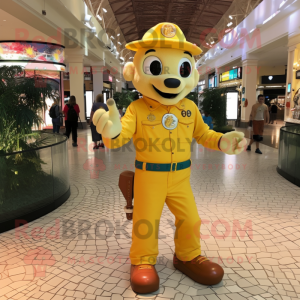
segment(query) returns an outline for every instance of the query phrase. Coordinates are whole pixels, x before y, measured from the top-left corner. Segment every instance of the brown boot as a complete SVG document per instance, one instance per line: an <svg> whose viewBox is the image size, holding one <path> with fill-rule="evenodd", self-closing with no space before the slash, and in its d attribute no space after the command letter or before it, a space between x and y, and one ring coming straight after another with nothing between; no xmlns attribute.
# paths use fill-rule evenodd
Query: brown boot
<svg viewBox="0 0 300 300"><path fill-rule="evenodd" d="M195 258L191 261L181 261L174 255L173 263L174 267L180 271L184 274L198 283L205 285L209 285L209 286L218 284L222 280L224 273L223 268L217 264L210 261L204 256L199 256Z"/></svg>
<svg viewBox="0 0 300 300"><path fill-rule="evenodd" d="M133 291L140 294L146 294L154 292L158 290L159 288L159 278L155 268L153 265L131 265L131 286Z"/></svg>

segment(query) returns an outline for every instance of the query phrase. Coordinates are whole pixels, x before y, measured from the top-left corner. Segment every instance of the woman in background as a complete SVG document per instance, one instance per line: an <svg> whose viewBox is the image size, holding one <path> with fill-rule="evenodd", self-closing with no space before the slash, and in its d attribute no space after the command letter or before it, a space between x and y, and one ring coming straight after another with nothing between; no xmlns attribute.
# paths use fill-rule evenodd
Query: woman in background
<svg viewBox="0 0 300 300"><path fill-rule="evenodd" d="M93 116L96 110L101 109L105 109L103 110L108 111L108 108L106 104L104 104L103 97L103 95L102 94L98 94L96 97L94 104L93 104L90 116L90 122L92 137L93 143L94 141L94 145L93 149L99 149L100 147L104 148L104 145L102 141L102 135L97 132L96 127L93 123L92 120L93 120Z"/></svg>
<svg viewBox="0 0 300 300"><path fill-rule="evenodd" d="M67 105L65 105L64 110L65 119L66 131L65 135L69 138L71 131L72 133L72 137L73 141L72 145L73 147L77 147L77 133L78 121L78 117L80 112L80 108L79 107L76 103L76 98L75 96L71 96L69 100Z"/></svg>

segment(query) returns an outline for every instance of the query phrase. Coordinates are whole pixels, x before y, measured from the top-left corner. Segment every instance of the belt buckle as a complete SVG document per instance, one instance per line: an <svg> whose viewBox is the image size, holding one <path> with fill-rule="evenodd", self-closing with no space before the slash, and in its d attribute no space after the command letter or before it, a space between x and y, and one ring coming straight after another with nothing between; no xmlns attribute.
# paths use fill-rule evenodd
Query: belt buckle
<svg viewBox="0 0 300 300"><path fill-rule="evenodd" d="M173 172L178 171L177 170L177 163L172 163L171 164L171 172ZM173 170L173 165L175 164L175 168L174 171Z"/></svg>

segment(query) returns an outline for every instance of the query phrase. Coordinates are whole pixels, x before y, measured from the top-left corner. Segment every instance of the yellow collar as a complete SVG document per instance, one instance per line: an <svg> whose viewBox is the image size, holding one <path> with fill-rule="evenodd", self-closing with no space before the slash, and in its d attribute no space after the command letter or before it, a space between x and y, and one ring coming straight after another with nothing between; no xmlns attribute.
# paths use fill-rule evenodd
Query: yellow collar
<svg viewBox="0 0 300 300"><path fill-rule="evenodd" d="M161 103L157 101L152 99L145 96L143 96L144 101L150 111L154 111L155 110L161 106L163 106L164 108L168 107L166 105L162 105ZM184 98L175 105L171 105L169 106L176 107L180 110L184 110L185 108L185 98Z"/></svg>

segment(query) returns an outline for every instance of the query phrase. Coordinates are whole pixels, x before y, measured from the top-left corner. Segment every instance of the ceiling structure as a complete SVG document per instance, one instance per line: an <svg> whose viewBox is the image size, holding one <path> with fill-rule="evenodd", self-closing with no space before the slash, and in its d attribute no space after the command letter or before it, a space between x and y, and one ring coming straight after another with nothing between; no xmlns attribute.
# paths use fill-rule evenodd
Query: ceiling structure
<svg viewBox="0 0 300 300"><path fill-rule="evenodd" d="M241 23L262 0L151 0L84 0L95 16L100 15L98 19L103 27L109 32L108 34L114 44L117 48L121 58L125 62L130 60L135 55L130 51L125 48L125 44L132 41L141 39L146 31L160 22L169 22L177 24L182 30L185 35L187 40L201 47L203 51L202 55L225 34ZM215 33L211 32L212 28L216 29ZM196 59L200 59L199 55Z"/></svg>

